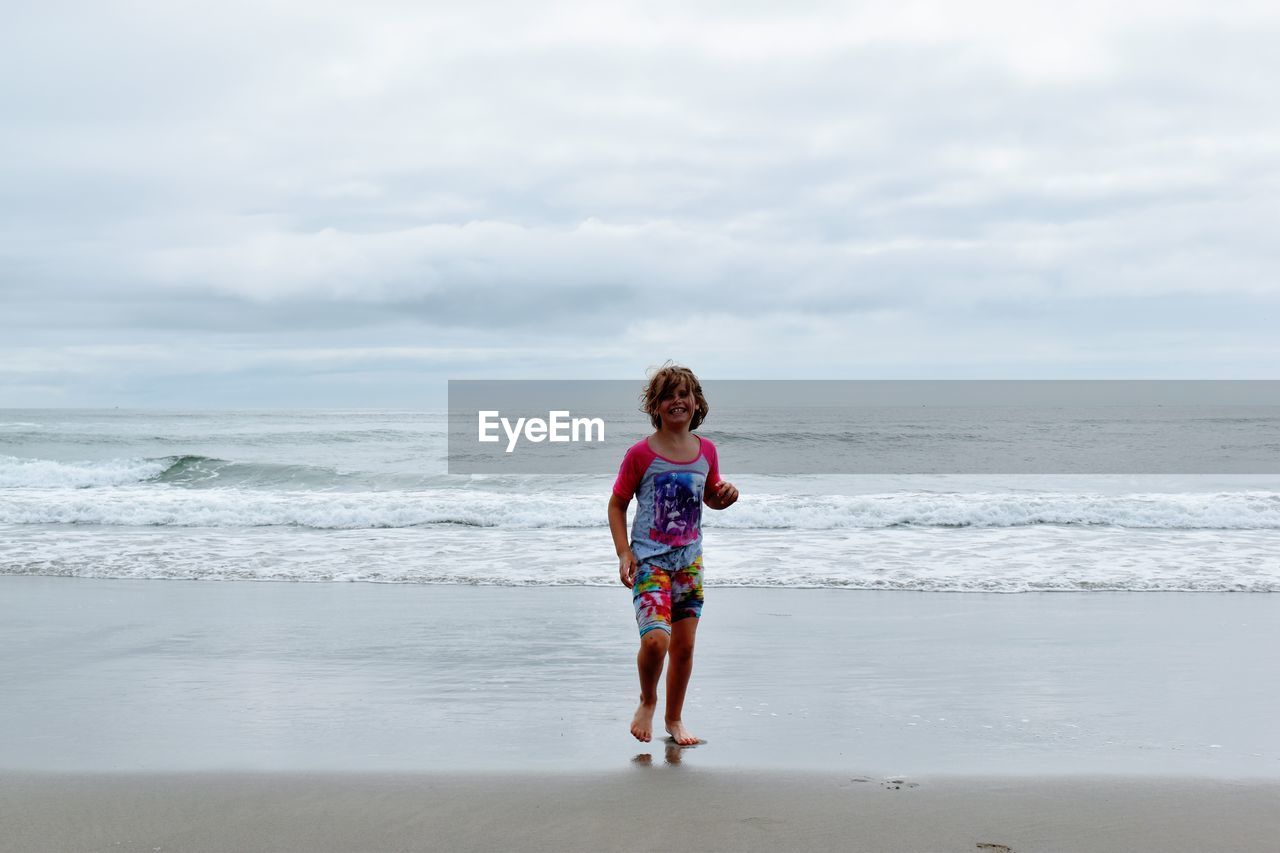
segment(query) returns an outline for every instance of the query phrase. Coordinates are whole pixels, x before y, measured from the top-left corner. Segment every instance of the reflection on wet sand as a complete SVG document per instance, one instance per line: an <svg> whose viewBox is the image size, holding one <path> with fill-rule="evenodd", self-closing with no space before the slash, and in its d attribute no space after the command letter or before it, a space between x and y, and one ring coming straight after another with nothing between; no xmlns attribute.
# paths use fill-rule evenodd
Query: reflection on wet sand
<svg viewBox="0 0 1280 853"><path fill-rule="evenodd" d="M665 742L664 755L664 764L671 766L680 765L683 757L682 753L686 750L694 749L705 741L686 746L681 746L672 738L667 738ZM640 753L631 758L631 764L639 766L653 766L653 755L649 753Z"/></svg>

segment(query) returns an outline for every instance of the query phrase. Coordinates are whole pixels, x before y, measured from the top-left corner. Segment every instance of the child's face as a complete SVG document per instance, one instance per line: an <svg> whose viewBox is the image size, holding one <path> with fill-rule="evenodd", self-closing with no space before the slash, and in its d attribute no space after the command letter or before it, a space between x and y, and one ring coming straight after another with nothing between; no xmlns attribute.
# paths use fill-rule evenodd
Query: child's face
<svg viewBox="0 0 1280 853"><path fill-rule="evenodd" d="M664 428L669 429L679 429L687 426L691 423L696 407L696 403L691 389L685 381L673 386L658 402L658 413Z"/></svg>

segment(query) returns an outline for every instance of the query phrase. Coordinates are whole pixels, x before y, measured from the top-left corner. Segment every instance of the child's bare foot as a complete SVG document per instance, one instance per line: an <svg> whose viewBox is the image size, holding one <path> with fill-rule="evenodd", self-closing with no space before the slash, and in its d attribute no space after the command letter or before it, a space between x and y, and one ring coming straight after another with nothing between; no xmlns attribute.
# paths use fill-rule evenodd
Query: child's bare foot
<svg viewBox="0 0 1280 853"><path fill-rule="evenodd" d="M656 707L656 699L650 703L641 702L636 711L630 728L631 732L636 739L642 742L650 742L652 735L652 722Z"/></svg>
<svg viewBox="0 0 1280 853"><path fill-rule="evenodd" d="M666 720L666 729L676 743L682 746L688 746L695 745L701 742L700 739L690 733L684 726L681 720Z"/></svg>

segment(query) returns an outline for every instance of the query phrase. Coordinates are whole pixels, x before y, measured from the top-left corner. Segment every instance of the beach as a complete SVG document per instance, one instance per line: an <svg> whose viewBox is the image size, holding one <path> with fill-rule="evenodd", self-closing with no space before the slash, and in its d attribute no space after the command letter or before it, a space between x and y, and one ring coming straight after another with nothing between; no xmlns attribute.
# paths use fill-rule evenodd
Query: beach
<svg viewBox="0 0 1280 853"><path fill-rule="evenodd" d="M709 589L685 721L707 742L691 749L636 743L625 729L634 705L634 632L625 589L618 588L164 581L0 576L0 688L0 786L6 827L0 849L277 850L639 850L650 846L655 809L689 849L1000 850L1137 850L1272 850L1280 829L1280 736L1273 723L1280 708L1272 654L1280 639L1279 598L1225 593L922 593L810 589Z"/></svg>
<svg viewBox="0 0 1280 853"><path fill-rule="evenodd" d="M5 17L0 264L0 853L610 853L835 853L1280 853L1280 258L1272 231L1280 189L1277 4L1169 3L100 3L14 4Z"/></svg>
<svg viewBox="0 0 1280 853"><path fill-rule="evenodd" d="M607 774L488 775L222 774L4 778L0 787L10 819L0 849L18 851L116 850L125 851L225 850L342 852L349 851L645 851L655 849L702 851L862 851L882 853L930 853L934 851L1133 851L1137 853L1274 850L1279 825L1274 813L1280 786L1219 781L937 778L909 788L832 774L720 773L653 767Z"/></svg>
<svg viewBox="0 0 1280 853"><path fill-rule="evenodd" d="M610 476L449 475L441 416L415 412L180 412L40 410L7 415L0 466L0 851L335 851L652 850L660 826L666 847L693 850L1038 851L1273 851L1280 832L1279 562L1280 482L1266 475L1070 476L730 476L746 496L735 508L706 518L707 591L684 722L706 742L688 749L631 738L637 638L629 592L618 584L603 511ZM914 419L887 412L873 431L797 433L785 415L761 411L725 419L743 430L724 437L726 468L755 434L819 457L868 440L928 464L970 433L958 426L935 436ZM1180 415L1169 435L1223 426L1263 443L1280 420L1214 410ZM1128 411L1108 415L1120 430L1138 423Z"/></svg>

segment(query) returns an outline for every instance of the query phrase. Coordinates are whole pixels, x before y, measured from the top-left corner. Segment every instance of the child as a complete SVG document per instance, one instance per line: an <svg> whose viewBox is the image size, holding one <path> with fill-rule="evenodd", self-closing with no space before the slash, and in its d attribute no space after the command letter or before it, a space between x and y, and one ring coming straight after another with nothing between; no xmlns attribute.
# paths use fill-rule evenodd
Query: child
<svg viewBox="0 0 1280 853"><path fill-rule="evenodd" d="M682 709L692 665L695 634L703 601L702 583L701 504L723 510L738 500L738 489L720 479L716 449L711 442L693 434L710 410L696 376L687 368L667 363L651 376L641 403L656 431L630 448L626 453L609 502L608 517L617 554L621 582L632 590L641 646L637 657L640 685L640 702L629 730L639 741L650 742L657 699L657 686L666 656L670 657L667 679L665 728L675 742L684 747L700 742L682 723ZM628 544L626 529L626 510L633 495L637 497L637 511Z"/></svg>

